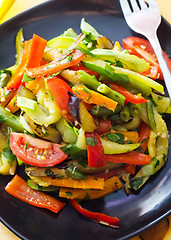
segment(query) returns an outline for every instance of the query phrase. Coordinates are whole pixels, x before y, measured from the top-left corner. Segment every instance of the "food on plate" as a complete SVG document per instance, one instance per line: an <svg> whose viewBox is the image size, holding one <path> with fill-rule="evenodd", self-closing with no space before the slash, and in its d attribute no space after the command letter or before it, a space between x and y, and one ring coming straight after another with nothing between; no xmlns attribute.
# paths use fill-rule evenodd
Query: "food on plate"
<svg viewBox="0 0 171 240"><path fill-rule="evenodd" d="M84 209L77 200L86 200L97 199L120 189L124 186L127 194L131 191L137 191L146 183L149 178L163 167L167 159L168 149L168 130L162 115L171 113L170 99L164 95L164 86L153 79L162 78L162 74L158 63L150 45L146 40L130 37L123 40L123 50L119 42L114 43L106 37L100 34L88 23L82 18L81 23L81 32L78 36L71 27L60 35L48 41L34 34L31 40L24 40L22 28L16 35L16 61L15 65L0 71L0 115L1 129L0 134L1 138L0 149L1 155L0 174L7 175L15 175L13 179L8 183L5 189L11 195L35 206L46 208L56 213L60 211L65 205L61 198L66 198L76 210L85 216L99 223L115 228L119 228L119 218L95 212ZM22 168L26 175L25 180L18 175L18 168ZM57 192L60 199L50 196L50 192ZM171 61L167 55L167 61L169 65Z"/></svg>

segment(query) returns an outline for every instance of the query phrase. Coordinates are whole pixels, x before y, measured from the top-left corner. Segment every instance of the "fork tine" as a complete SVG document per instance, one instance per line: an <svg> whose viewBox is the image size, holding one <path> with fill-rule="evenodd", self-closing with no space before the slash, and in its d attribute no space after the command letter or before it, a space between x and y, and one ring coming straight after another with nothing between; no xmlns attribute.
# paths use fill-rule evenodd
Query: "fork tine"
<svg viewBox="0 0 171 240"><path fill-rule="evenodd" d="M141 9L147 9L147 6L144 0L139 0L139 4Z"/></svg>
<svg viewBox="0 0 171 240"><path fill-rule="evenodd" d="M132 6L133 12L136 12L140 10L138 5L136 1L137 0L130 0L130 2Z"/></svg>
<svg viewBox="0 0 171 240"><path fill-rule="evenodd" d="M120 0L120 3L123 13L125 17L131 14L132 12L128 3L127 0Z"/></svg>

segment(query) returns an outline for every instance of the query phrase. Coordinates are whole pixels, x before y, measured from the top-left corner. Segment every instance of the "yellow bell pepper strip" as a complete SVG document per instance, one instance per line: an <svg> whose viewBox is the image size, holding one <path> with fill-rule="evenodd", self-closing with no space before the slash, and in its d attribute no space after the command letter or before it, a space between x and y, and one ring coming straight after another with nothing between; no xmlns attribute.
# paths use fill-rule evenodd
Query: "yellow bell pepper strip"
<svg viewBox="0 0 171 240"><path fill-rule="evenodd" d="M46 40L34 34L32 39L28 41L25 42L24 47L21 63L16 70L15 74L13 76L7 85L7 90L17 90L20 85L22 81L22 78L27 67L30 68L36 67L40 66L40 65L43 55L44 50L46 46L47 42Z"/></svg>
<svg viewBox="0 0 171 240"><path fill-rule="evenodd" d="M85 134L86 142L87 151L88 159L88 167L101 167L105 166L104 154L104 150L99 136L97 133L90 133L86 132Z"/></svg>
<svg viewBox="0 0 171 240"><path fill-rule="evenodd" d="M83 53L76 49L71 54L62 60L60 62L58 59L54 60L51 62L46 64L39 67L32 68L28 68L26 69L26 73L30 76L34 78L34 77L38 77L46 75L50 75L58 72L79 63L85 56Z"/></svg>
<svg viewBox="0 0 171 240"><path fill-rule="evenodd" d="M42 177L43 182L45 182L47 186L50 185L64 187L74 188L87 189L97 189L102 190L104 187L104 179L102 178L97 178L93 176L88 176L87 174L86 179L78 179L66 178L58 179L60 178L46 177Z"/></svg>
<svg viewBox="0 0 171 240"><path fill-rule="evenodd" d="M75 209L80 213L85 216L97 222L97 223L105 225L111 227L115 228L119 228L119 223L120 225L119 219L115 217L111 217L102 213L94 212L92 212L86 209L81 207L81 204L80 206L76 199L70 199L70 202Z"/></svg>
<svg viewBox="0 0 171 240"><path fill-rule="evenodd" d="M29 187L25 181L20 177L17 175L15 175L13 179L8 183L5 189L7 192L16 198L17 198L25 202L37 207L49 209L51 211L55 213L58 213L65 205L66 204L44 193L33 189Z"/></svg>
<svg viewBox="0 0 171 240"><path fill-rule="evenodd" d="M72 87L72 89L73 93L85 102L91 104L95 104L101 106L105 106L105 107L114 111L118 103L111 99L106 97L101 94L89 89L83 85L79 85L81 86L76 86Z"/></svg>
<svg viewBox="0 0 171 240"><path fill-rule="evenodd" d="M61 197L69 199L81 199L90 200L99 198L113 192L118 190L119 189L123 186L121 182L117 176L113 176L105 180L104 185L104 189L102 190L87 190L68 188L60 188L59 195Z"/></svg>

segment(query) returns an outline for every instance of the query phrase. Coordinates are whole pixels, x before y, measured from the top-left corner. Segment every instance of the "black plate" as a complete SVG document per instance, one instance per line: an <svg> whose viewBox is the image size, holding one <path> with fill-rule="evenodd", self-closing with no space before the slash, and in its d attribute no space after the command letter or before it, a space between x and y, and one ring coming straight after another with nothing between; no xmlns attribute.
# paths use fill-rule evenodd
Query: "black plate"
<svg viewBox="0 0 171 240"><path fill-rule="evenodd" d="M11 177L5 176L0 176L0 218L2 222L21 238L32 240L57 240L84 240L128 239L153 225L165 217L170 214L171 204L171 190L170 186L171 178L171 153L169 153L169 159L163 169L150 179L146 185L140 191L135 194L126 195L124 190L120 190L105 197L97 200L86 202L82 205L93 211L99 211L119 218L121 223L120 229L117 230L99 225L85 218L75 211L69 204L58 214L51 213L50 211L37 208L29 205L9 195L4 189ZM0 69L14 64L15 49L14 44L15 35L21 27L24 29L25 39L31 38L34 32L48 40L60 34L65 30L70 27L79 33L79 26L81 18L84 17L89 22L101 33L114 41L117 40L121 42L122 39L135 34L129 29L122 16L118 1L110 0L81 0L77 1L73 0L56 0L43 4L28 11L18 16L0 26ZM171 55L171 42L169 38L171 32L166 22L162 22L159 31L159 36L163 49ZM171 134L171 122L166 119L169 130Z"/></svg>

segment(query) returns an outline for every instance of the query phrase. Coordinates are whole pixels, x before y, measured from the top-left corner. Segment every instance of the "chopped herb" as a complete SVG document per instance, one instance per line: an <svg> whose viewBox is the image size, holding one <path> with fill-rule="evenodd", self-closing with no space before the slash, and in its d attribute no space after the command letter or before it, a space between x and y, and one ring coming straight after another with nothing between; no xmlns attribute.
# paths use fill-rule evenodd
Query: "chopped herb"
<svg viewBox="0 0 171 240"><path fill-rule="evenodd" d="M48 91L49 95L52 101L54 101L54 99L52 95L48 89Z"/></svg>
<svg viewBox="0 0 171 240"><path fill-rule="evenodd" d="M86 144L92 147L94 147L97 143L97 141L95 137L87 137L86 140Z"/></svg>
<svg viewBox="0 0 171 240"><path fill-rule="evenodd" d="M108 139L109 140L113 142L117 142L121 144L124 144L124 134L120 133L109 133L105 135Z"/></svg>
<svg viewBox="0 0 171 240"><path fill-rule="evenodd" d="M121 61L116 59L115 63L117 67L119 67L123 68L123 65Z"/></svg>
<svg viewBox="0 0 171 240"><path fill-rule="evenodd" d="M57 178L57 174L53 174L55 173L50 169L48 167L45 171L46 175L52 177L53 178Z"/></svg>
<svg viewBox="0 0 171 240"><path fill-rule="evenodd" d="M14 161L16 157L15 156L11 150L10 146L9 145L7 146L3 149L3 153L2 153L5 158L8 159L9 164L11 165L13 161Z"/></svg>
<svg viewBox="0 0 171 240"><path fill-rule="evenodd" d="M0 122L5 122L6 120L5 119L1 114L0 116Z"/></svg>
<svg viewBox="0 0 171 240"><path fill-rule="evenodd" d="M160 161L158 160L157 160L155 165L154 168L155 168L160 165Z"/></svg>
<svg viewBox="0 0 171 240"><path fill-rule="evenodd" d="M72 196L72 193L68 191L69 192L65 192L67 196Z"/></svg>
<svg viewBox="0 0 171 240"><path fill-rule="evenodd" d="M132 144L134 142L131 140L126 141L127 144Z"/></svg>
<svg viewBox="0 0 171 240"><path fill-rule="evenodd" d="M25 142L24 149L28 149L28 144L29 143Z"/></svg>
<svg viewBox="0 0 171 240"><path fill-rule="evenodd" d="M32 78L25 73L24 74L24 75L22 79L22 82L26 82L33 81L35 79L33 78Z"/></svg>
<svg viewBox="0 0 171 240"><path fill-rule="evenodd" d="M130 182L130 184L131 188L135 190L136 190L140 187L143 182L144 177L139 177L134 179Z"/></svg>

